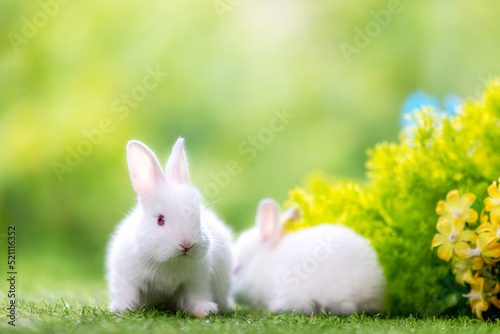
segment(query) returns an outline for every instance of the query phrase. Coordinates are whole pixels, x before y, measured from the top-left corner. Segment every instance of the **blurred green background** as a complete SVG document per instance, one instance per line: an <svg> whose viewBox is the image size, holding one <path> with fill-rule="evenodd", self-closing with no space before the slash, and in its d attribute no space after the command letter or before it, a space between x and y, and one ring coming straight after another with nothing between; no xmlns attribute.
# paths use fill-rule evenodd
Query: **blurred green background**
<svg viewBox="0 0 500 334"><path fill-rule="evenodd" d="M140 139L154 150L164 165L176 137L185 136L192 182L202 190L213 180L210 174L225 170L229 161L238 161L242 171L205 200L237 233L252 224L257 203L263 196L285 201L288 190L301 183L308 171L319 170L339 178L364 179L365 150L378 142L397 139L401 106L407 95L421 88L440 97L452 93L471 98L484 88L486 79L499 75L498 42L500 3L462 1L402 1L395 8L390 1L335 1L320 3L288 0L143 1L27 1L3 0L0 15L0 145L0 188L1 242L4 246L8 224L17 226L19 284L21 297L42 296L47 291L70 289L105 291L103 264L106 244L113 229L137 200L129 179L124 148L129 139ZM272 134L272 141L267 130L276 110L285 110L295 117L280 131ZM67 155L79 149L89 153L58 177L53 164L66 165ZM141 88L150 70L169 72L154 89ZM94 137L94 144L85 147L85 132L94 133L105 120L113 129ZM241 152L251 146L249 137L262 135L268 142L259 142L254 159ZM348 44L358 49L347 58L342 49ZM1 254L3 276L6 272L5 249ZM124 100L133 95L128 112Z"/></svg>

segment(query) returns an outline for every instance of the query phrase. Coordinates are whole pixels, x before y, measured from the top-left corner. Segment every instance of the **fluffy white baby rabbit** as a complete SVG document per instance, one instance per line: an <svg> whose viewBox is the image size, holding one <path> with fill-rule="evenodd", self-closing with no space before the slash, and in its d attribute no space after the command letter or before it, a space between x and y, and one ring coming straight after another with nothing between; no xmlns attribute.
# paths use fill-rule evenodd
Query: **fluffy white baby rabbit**
<svg viewBox="0 0 500 334"><path fill-rule="evenodd" d="M235 244L235 252L236 268L233 275L233 294L237 303L253 308L276 312L317 313L323 311L343 315L363 312L370 313L381 311L384 305L385 289L385 277L376 253L368 241L348 227L336 224L323 224L294 232L283 233L279 206L272 199L264 199L259 204L257 212L256 225L240 235Z"/></svg>
<svg viewBox="0 0 500 334"><path fill-rule="evenodd" d="M138 204L130 214L121 222L112 236L108 248L106 268L108 282L112 297L109 310L120 313L128 309L160 306L174 310L184 310L199 317L203 317L220 309L227 309L231 277L232 259L232 235L229 229L210 211L202 206L198 191L189 183L186 159L184 149L184 139L179 138L174 145L164 173L154 153L146 146L138 141L129 141L127 147L127 157L131 181L134 189L138 196Z"/></svg>

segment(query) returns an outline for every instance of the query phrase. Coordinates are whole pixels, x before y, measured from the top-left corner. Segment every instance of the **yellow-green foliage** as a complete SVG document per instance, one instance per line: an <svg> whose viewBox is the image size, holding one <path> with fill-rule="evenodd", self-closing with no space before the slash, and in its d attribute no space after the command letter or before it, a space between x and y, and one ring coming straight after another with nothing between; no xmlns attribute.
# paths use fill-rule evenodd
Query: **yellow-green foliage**
<svg viewBox="0 0 500 334"><path fill-rule="evenodd" d="M290 192L290 198L285 206L298 206L303 212L303 218L287 227L295 229L327 222L339 222L352 228L370 240L377 251L387 277L387 309L393 314L404 314L415 313L427 315L440 313L465 299L460 297L465 291L456 283L449 264L439 260L431 250L431 243L436 230L436 204L452 189L457 189L462 193L473 193L482 198L486 196L486 190L489 184L500 176L500 82L496 81L489 84L480 101L466 101L456 117L424 107L415 114L415 126L401 131L399 143L381 143L369 151L367 182L361 185L350 182L332 182L323 176L312 176L304 189L298 188ZM476 201L473 207L480 212L483 204Z"/></svg>

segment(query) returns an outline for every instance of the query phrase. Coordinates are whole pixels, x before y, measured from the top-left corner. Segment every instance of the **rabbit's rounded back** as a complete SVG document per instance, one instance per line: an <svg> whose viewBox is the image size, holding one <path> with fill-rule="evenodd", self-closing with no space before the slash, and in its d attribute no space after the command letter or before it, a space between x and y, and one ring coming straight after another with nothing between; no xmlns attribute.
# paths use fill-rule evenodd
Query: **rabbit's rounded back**
<svg viewBox="0 0 500 334"><path fill-rule="evenodd" d="M362 311L371 312L380 311L383 307L385 292L385 278L376 253L368 241L351 229L337 224L324 224L290 233L283 234L281 221L275 217L279 217L279 208L276 203L270 200L264 200L260 203L257 215L256 226L240 235L235 245L236 269L234 276L234 297L237 302L256 308L264 308L275 312L284 311L291 311L311 313L322 309L339 314L349 314ZM266 230L268 237L263 236Z"/></svg>

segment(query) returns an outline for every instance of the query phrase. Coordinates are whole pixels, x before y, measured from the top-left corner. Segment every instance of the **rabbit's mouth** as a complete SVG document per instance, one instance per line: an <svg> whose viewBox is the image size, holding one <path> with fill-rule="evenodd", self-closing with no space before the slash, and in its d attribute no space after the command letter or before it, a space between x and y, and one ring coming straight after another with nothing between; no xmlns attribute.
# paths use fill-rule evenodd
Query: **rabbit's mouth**
<svg viewBox="0 0 500 334"><path fill-rule="evenodd" d="M186 256L193 253L194 249L196 245L195 243L187 240L183 240L182 242L178 244L179 248L178 247L178 252L180 256Z"/></svg>
<svg viewBox="0 0 500 334"><path fill-rule="evenodd" d="M183 249L179 251L179 255L182 256L187 256L191 254L192 256L191 252L192 254L192 249L190 248L186 249Z"/></svg>

